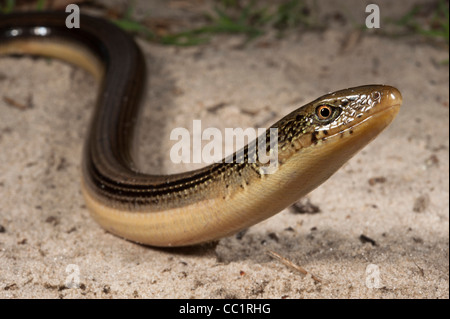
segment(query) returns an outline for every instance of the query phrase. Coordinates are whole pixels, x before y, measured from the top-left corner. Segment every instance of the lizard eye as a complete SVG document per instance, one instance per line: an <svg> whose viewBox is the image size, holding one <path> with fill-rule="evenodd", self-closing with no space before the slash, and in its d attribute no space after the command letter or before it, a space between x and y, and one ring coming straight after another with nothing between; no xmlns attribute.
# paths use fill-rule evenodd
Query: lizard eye
<svg viewBox="0 0 450 319"><path fill-rule="evenodd" d="M330 106L326 105L321 105L316 108L316 113L317 117L321 120L327 120L332 116L333 112L332 108Z"/></svg>

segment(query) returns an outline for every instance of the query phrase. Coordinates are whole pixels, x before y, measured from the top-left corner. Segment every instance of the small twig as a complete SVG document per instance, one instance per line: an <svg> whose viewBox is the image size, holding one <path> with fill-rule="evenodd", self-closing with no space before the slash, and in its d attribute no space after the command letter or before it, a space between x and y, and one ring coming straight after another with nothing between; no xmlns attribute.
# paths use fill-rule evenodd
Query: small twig
<svg viewBox="0 0 450 319"><path fill-rule="evenodd" d="M292 262L271 250L267 250L267 254L273 258L276 259L285 265L293 270L297 271L306 276L309 272L302 267L293 263ZM323 280L319 277L311 273L311 275L312 279L318 282L323 282Z"/></svg>
<svg viewBox="0 0 450 319"><path fill-rule="evenodd" d="M212 106L206 108L208 112L215 113L217 113L217 111L227 106L230 103L224 102L220 102Z"/></svg>
<svg viewBox="0 0 450 319"><path fill-rule="evenodd" d="M421 276L424 277L425 275L424 269L418 265L414 260L413 262L416 266L418 269Z"/></svg>
<svg viewBox="0 0 450 319"><path fill-rule="evenodd" d="M26 105L17 101L12 98L5 96L3 96L3 98L4 102L8 104L10 106L18 109L23 111L31 108L30 101L29 102L28 100L28 105ZM28 99L30 100L30 98Z"/></svg>

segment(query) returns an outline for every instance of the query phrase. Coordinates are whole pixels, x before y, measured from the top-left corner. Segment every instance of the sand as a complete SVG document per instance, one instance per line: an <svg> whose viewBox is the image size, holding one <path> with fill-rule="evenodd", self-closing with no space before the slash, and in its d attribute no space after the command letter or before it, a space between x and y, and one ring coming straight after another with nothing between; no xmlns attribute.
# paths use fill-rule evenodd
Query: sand
<svg viewBox="0 0 450 319"><path fill-rule="evenodd" d="M218 35L209 44L188 48L169 47L138 41L147 59L149 75L139 145L139 160L146 172L171 173L192 169L193 165L176 165L169 162L170 132L175 127L191 128L193 119L202 119L202 127L264 127L303 104L327 92L357 85L378 83L397 86L403 95L404 103L398 116L391 126L326 182L300 203L316 205L319 211L307 214L291 207L239 235L222 239L216 243L179 249L156 249L126 241L106 232L92 220L81 196L79 180L81 152L98 85L86 71L56 60L0 57L0 298L449 298L449 84L448 57L448 48L411 36L397 38L355 31L352 25L366 15L359 0L331 7L320 1L324 17L338 11L347 15L347 24L332 23L326 30L291 32L279 40L270 34L244 46L242 36ZM152 15L181 15L180 10L155 1ZM400 17L410 8L381 1L380 7L394 17ZM306 276L268 255L272 251L307 270ZM149 6L143 1L138 3L139 13ZM13 106L11 99L21 104Z"/></svg>

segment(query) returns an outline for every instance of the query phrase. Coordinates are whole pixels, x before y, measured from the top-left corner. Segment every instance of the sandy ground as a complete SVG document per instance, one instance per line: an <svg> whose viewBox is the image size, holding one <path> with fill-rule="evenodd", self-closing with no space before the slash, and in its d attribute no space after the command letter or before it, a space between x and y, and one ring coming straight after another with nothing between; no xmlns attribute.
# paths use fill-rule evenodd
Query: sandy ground
<svg viewBox="0 0 450 319"><path fill-rule="evenodd" d="M365 84L380 83L397 86L403 94L404 104L398 117L390 127L331 178L306 198L321 210L314 214L299 214L293 207L251 228L244 234L223 239L215 244L179 249L154 249L123 240L106 232L90 218L80 191L79 178L81 151L96 93L94 78L82 70L56 60L1 57L0 65L0 298L449 298L449 70L443 60L448 59L448 48L434 45L413 37L394 38L355 33L352 24L364 21L364 6L358 1L335 2L332 8L319 1L325 19L338 11L348 13L346 23L337 21L324 31L294 32L279 40L269 35L243 47L241 36L219 36L209 44L185 49L139 42L146 55L150 75L140 140L140 161L147 172L178 172L192 167L174 165L168 160L170 131L176 127L191 128L193 119L202 119L202 125L220 128L266 126L301 105L329 91ZM306 277L269 256L269 249L311 272ZM411 7L380 1L382 10L395 18L403 14ZM155 2L152 14L164 16L168 11L161 2ZM5 96L26 106L25 110L6 102ZM65 284L78 279L80 286L68 290ZM180 14L180 9L171 8L173 16ZM375 242L361 240L361 235L369 237ZM315 281L311 274L323 278L322 282ZM139 8L149 6L143 0Z"/></svg>

